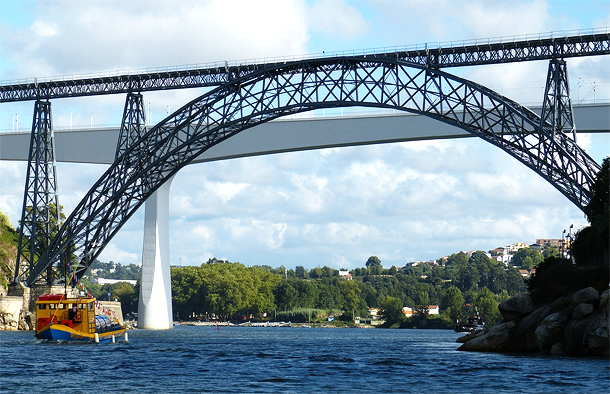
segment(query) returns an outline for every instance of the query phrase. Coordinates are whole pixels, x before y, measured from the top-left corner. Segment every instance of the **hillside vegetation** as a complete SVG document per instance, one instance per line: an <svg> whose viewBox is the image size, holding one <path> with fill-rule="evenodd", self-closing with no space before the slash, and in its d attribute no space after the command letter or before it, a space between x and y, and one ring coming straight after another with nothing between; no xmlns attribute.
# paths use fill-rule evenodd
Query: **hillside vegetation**
<svg viewBox="0 0 610 394"><path fill-rule="evenodd" d="M14 273L16 259L18 238L18 232L12 227L8 218L1 210L0 213L0 292L6 293L7 287Z"/></svg>

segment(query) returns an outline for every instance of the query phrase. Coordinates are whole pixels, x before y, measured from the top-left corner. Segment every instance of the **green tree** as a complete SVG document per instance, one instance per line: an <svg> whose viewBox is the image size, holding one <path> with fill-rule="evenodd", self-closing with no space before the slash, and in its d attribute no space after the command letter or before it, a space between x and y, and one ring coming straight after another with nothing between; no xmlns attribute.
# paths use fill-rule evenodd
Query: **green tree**
<svg viewBox="0 0 610 394"><path fill-rule="evenodd" d="M419 291L417 294L417 302L415 308L415 310L417 314L422 316L426 316L429 314L429 310L430 300L428 293L424 291Z"/></svg>
<svg viewBox="0 0 610 394"><path fill-rule="evenodd" d="M369 274L372 275L380 275L382 270L382 265L380 259L376 256L370 256L365 264Z"/></svg>
<svg viewBox="0 0 610 394"><path fill-rule="evenodd" d="M403 305L401 300L397 298L388 296L383 299L380 306L381 306L380 315L385 322L385 326L391 326L398 323L399 324L405 320L405 316L403 312Z"/></svg>
<svg viewBox="0 0 610 394"><path fill-rule="evenodd" d="M544 259L541 253L536 250L532 248L527 247L518 250L513 256L512 260L512 264L523 269L529 270L536 266L540 264Z"/></svg>
<svg viewBox="0 0 610 394"><path fill-rule="evenodd" d="M101 289L102 290L102 294L106 294L110 293L112 300L117 299L121 304L121 308L124 315L133 312L137 312L138 306L138 295L134 286L127 282L119 282L113 284L103 285Z"/></svg>
<svg viewBox="0 0 610 394"><path fill-rule="evenodd" d="M482 289L478 289L473 298L473 305L477 308L487 325L493 324L501 320L501 316L498 307L498 303L493 293L489 289L485 288L480 288Z"/></svg>
<svg viewBox="0 0 610 394"><path fill-rule="evenodd" d="M545 259L551 257L560 257L560 253L558 249L549 245L545 245L542 252L543 256Z"/></svg>
<svg viewBox="0 0 610 394"><path fill-rule="evenodd" d="M574 241L571 246L571 252L577 265L581 267L608 267L610 264L610 246L608 241L610 238L610 203L609 199L610 189L610 157L606 157L603 161L601 170L598 173L595 181L592 187L593 196L588 204L585 208L585 213L590 226L583 228L576 233Z"/></svg>
<svg viewBox="0 0 610 394"><path fill-rule="evenodd" d="M297 278L302 279L307 279L309 278L309 274L305 269L304 267L299 265L295 269L295 274Z"/></svg>
<svg viewBox="0 0 610 394"><path fill-rule="evenodd" d="M338 282L339 287L344 303L342 308L345 312L346 316L353 320L355 312L359 309L360 301L359 295L360 293L360 289L358 285L355 281L349 281L343 280Z"/></svg>
<svg viewBox="0 0 610 394"><path fill-rule="evenodd" d="M460 290L456 286L452 286L447 289L444 292L440 306L441 311L443 311L450 319L453 322L462 317L464 310L464 298Z"/></svg>

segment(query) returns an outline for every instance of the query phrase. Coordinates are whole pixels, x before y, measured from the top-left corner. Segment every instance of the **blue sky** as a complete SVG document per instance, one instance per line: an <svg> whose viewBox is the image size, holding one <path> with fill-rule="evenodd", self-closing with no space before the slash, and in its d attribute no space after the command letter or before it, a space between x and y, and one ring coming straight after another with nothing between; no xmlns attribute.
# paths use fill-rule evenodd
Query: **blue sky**
<svg viewBox="0 0 610 394"><path fill-rule="evenodd" d="M337 268L362 267L370 255L380 256L383 266L401 266L410 261L432 259L461 250L487 250L513 242L534 242L536 238L560 237L564 228L585 226L584 215L548 183L496 148L476 138L359 147L292 153L193 165L180 172L172 184L170 215L171 264L200 264L213 256L252 265L260 264L313 267L327 265ZM86 1L22 1L0 0L0 80L83 74L220 61L270 57L476 39L610 26L610 1L296 1ZM546 61L448 70L525 104L541 103L547 67ZM53 102L54 128L118 124L124 104L123 95L59 100ZM610 60L607 56L568 60L573 99L610 100ZM68 214L106 167L97 165L58 164L60 199ZM22 204L25 163L0 162L0 207L16 225ZM137 264L141 257L143 212L138 212L106 249L101 259ZM203 93L199 90L145 93L154 121L160 121L172 109ZM15 127L14 114L18 114L20 131L30 129L33 103L0 104L0 132L10 132ZM579 142L598 161L610 153L609 135L579 137Z"/></svg>

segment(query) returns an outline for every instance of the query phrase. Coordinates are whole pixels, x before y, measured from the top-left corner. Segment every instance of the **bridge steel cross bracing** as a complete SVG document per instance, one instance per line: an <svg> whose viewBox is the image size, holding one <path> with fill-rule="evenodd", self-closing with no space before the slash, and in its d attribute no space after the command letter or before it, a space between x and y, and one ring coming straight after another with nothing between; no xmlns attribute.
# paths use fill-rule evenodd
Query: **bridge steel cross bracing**
<svg viewBox="0 0 610 394"><path fill-rule="evenodd" d="M284 66L286 61L267 63L231 65L216 65L208 67L180 70L161 70L150 72L109 76L94 76L83 78L62 78L45 81L35 80L23 83L0 85L0 102L25 101L44 98L46 99L174 89L202 87L215 87L254 72ZM364 54L367 58L372 57L388 58L434 68L440 68L492 64L610 54L610 34L606 28L599 33L570 36L551 37L517 41L500 42L478 41L466 44L458 42L456 46Z"/></svg>
<svg viewBox="0 0 610 394"><path fill-rule="evenodd" d="M14 277L14 282L25 282L37 265L40 258L51 242L53 236L58 232L60 223L54 146L53 139L51 103L47 100L35 102L25 187L21 218L19 230L19 238L15 272ZM50 284L59 275L54 270L53 264L48 264L43 272L45 283Z"/></svg>
<svg viewBox="0 0 610 394"><path fill-rule="evenodd" d="M146 133L146 124L143 97L141 93L135 92L130 92L127 94L119 135L115 158L117 159L136 141L143 135Z"/></svg>
<svg viewBox="0 0 610 394"><path fill-rule="evenodd" d="M424 115L461 128L499 147L542 176L580 208L584 209L591 196L591 185L600 166L563 133L552 133L550 124L541 125L541 119L537 114L513 101L477 84L438 70L390 58L366 56L311 60L270 67L242 76L222 85L187 104L147 132L121 155L94 185L68 218L29 279L30 284L69 245L66 240L73 242L80 262L76 272L79 276L85 272L107 243L144 202L151 195L178 171L207 149L249 128L282 116L323 108L358 106L396 109Z"/></svg>

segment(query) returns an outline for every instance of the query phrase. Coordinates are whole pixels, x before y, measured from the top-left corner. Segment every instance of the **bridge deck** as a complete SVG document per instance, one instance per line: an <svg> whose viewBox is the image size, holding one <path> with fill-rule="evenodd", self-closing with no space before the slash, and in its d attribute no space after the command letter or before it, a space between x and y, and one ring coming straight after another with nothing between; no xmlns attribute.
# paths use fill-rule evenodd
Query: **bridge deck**
<svg viewBox="0 0 610 394"><path fill-rule="evenodd" d="M239 134L213 147L194 161L201 162L284 152L323 148L421 140L473 137L468 132L422 115L399 113L395 114L348 117L292 119L270 122L261 125ZM105 128L55 132L56 160L60 162L111 164L114 160L119 128ZM578 133L610 132L610 103L573 106ZM0 134L0 160L28 161L30 132Z"/></svg>

